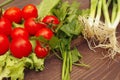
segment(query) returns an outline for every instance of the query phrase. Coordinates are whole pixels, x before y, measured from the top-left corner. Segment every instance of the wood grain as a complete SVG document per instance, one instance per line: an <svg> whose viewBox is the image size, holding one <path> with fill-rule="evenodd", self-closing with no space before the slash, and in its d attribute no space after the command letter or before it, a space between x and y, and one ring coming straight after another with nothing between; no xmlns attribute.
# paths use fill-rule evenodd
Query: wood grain
<svg viewBox="0 0 120 80"><path fill-rule="evenodd" d="M73 66L73 71L71 73L71 80L120 80L120 59L119 55L115 60L105 59L101 59L103 58L102 53L106 53L106 51L102 49L97 49L96 52L90 50L88 47L86 42L83 42L82 44L77 47L81 53L82 53L83 57L82 61L91 66L90 67L89 69L81 67ZM49 58L45 61L45 70L42 72L36 72L33 70L25 70L25 80L61 80L61 71L62 61L61 61L54 56L53 56ZM5 8L5 9L10 6L16 6L21 8L26 4L32 3L35 4L39 4L40 2L40 0L15 0L14 2L3 8ZM89 0L77 0L81 3L81 7L79 8L85 8L89 7ZM118 28L117 32L118 32L117 36L119 36L120 28ZM0 4L1 3L5 0L0 0ZM69 0L70 2L73 0ZM120 43L120 40L119 41Z"/></svg>

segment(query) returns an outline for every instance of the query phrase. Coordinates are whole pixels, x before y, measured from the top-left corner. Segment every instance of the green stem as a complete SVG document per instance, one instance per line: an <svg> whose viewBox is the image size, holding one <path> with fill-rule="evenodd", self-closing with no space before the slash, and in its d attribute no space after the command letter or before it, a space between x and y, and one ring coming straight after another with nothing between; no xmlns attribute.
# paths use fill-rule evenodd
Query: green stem
<svg viewBox="0 0 120 80"><path fill-rule="evenodd" d="M66 65L66 61L67 57L66 59L67 55L65 51L63 54L63 59L62 72L62 80L64 80L65 76Z"/></svg>
<svg viewBox="0 0 120 80"><path fill-rule="evenodd" d="M116 17L114 21L114 24L112 25L115 29L116 28L120 21L120 0L117 0L117 10L118 8L117 12Z"/></svg>
<svg viewBox="0 0 120 80"><path fill-rule="evenodd" d="M8 4L12 2L13 1L15 0L5 0L4 2L0 4L0 7L3 7Z"/></svg>
<svg viewBox="0 0 120 80"><path fill-rule="evenodd" d="M62 75L62 80L70 80L70 68L72 67L72 63L70 62L71 60L70 54L71 56L70 52L66 51L65 50L63 62Z"/></svg>
<svg viewBox="0 0 120 80"><path fill-rule="evenodd" d="M98 3L97 9L97 13L95 21L96 22L98 23L100 19L101 15L102 2L102 0L99 0Z"/></svg>
<svg viewBox="0 0 120 80"><path fill-rule="evenodd" d="M70 65L69 61L70 63L70 59L71 58L67 57L66 66L65 76L64 80L69 80L70 78ZM66 56L69 56L69 53L67 53L68 55Z"/></svg>
<svg viewBox="0 0 120 80"><path fill-rule="evenodd" d="M55 30L55 33L57 33L63 24L65 22L60 22L60 23Z"/></svg>
<svg viewBox="0 0 120 80"><path fill-rule="evenodd" d="M61 60L63 60L63 58L58 55L57 52L56 52L53 50L52 50L55 55L56 56Z"/></svg>
<svg viewBox="0 0 120 80"><path fill-rule="evenodd" d="M67 44L62 43L64 44L62 44L61 42L60 47L61 45L60 50L61 51L63 60L62 73L62 80L70 80L70 68L72 71L72 55L70 51L70 43L72 38L68 38L70 39L66 39L68 40L67 43Z"/></svg>
<svg viewBox="0 0 120 80"><path fill-rule="evenodd" d="M113 6L111 18L111 21L113 24L116 17L117 13L117 3L116 5L115 0L113 0Z"/></svg>
<svg viewBox="0 0 120 80"><path fill-rule="evenodd" d="M69 53L69 59L70 59L69 63L70 65L69 64L70 68L70 73L72 70L72 62L73 64L72 59L72 55L70 51L69 51L68 55Z"/></svg>
<svg viewBox="0 0 120 80"><path fill-rule="evenodd" d="M108 7L106 3L106 0L102 0L103 6L103 12L105 19L105 23L107 23L108 27L111 27L110 19L109 14Z"/></svg>
<svg viewBox="0 0 120 80"><path fill-rule="evenodd" d="M90 16L93 20L94 19L96 10L96 8L98 0L91 0L90 12Z"/></svg>
<svg viewBox="0 0 120 80"><path fill-rule="evenodd" d="M108 0L107 2L107 6L109 6L110 5L112 0ZM114 1L115 0L113 0L113 1Z"/></svg>

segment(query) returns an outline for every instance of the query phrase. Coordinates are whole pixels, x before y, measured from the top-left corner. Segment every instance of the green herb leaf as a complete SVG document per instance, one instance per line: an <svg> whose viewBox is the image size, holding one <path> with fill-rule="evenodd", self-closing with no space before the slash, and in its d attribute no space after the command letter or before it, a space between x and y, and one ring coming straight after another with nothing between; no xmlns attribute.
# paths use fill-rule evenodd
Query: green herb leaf
<svg viewBox="0 0 120 80"><path fill-rule="evenodd" d="M75 2L72 2L71 6L67 1L65 2L62 3L62 1L57 7L52 10L53 11L53 15L54 13L62 22L62 24L60 28L58 29L64 32L65 34L63 35L67 34L67 36L78 35L82 32L82 27L79 22L78 20L78 16L80 12L79 7L79 3Z"/></svg>
<svg viewBox="0 0 120 80"><path fill-rule="evenodd" d="M53 9L52 12L54 14L61 20L59 21L63 21L66 17L68 13L68 9L70 5L69 5L67 1L65 2L61 2L58 6L58 7Z"/></svg>
<svg viewBox="0 0 120 80"><path fill-rule="evenodd" d="M60 29L61 30L67 34L69 36L75 35L79 35L81 33L82 29L82 27L78 21L79 20L74 19L73 21L67 24L63 25Z"/></svg>
<svg viewBox="0 0 120 80"><path fill-rule="evenodd" d="M82 58L82 56L77 49L78 48L74 48L71 52L72 56L72 62L74 63L78 61Z"/></svg>
<svg viewBox="0 0 120 80"><path fill-rule="evenodd" d="M57 48L59 44L60 41L59 40L57 37L54 36L50 39L49 44L52 49L53 49Z"/></svg>

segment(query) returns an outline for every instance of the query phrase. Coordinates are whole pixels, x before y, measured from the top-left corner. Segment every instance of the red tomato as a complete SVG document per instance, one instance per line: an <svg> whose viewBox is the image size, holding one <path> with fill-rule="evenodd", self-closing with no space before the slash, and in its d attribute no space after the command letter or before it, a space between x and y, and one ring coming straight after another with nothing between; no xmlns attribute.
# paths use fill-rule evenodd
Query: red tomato
<svg viewBox="0 0 120 80"><path fill-rule="evenodd" d="M12 25L10 21L7 19L3 17L1 17L0 20L0 33L7 35L7 36L10 35L12 29Z"/></svg>
<svg viewBox="0 0 120 80"><path fill-rule="evenodd" d="M5 17L7 18L12 22L20 23L22 18L22 14L20 8L15 7L12 7L8 8L6 11L5 9L4 16Z"/></svg>
<svg viewBox="0 0 120 80"><path fill-rule="evenodd" d="M45 39L50 40L54 35L54 34L51 29L50 29L46 27L41 29L36 33L36 37L43 36Z"/></svg>
<svg viewBox="0 0 120 80"><path fill-rule="evenodd" d="M47 47L43 47L39 44L37 44L35 48L35 53L38 58L45 58L48 54L49 52L49 48Z"/></svg>
<svg viewBox="0 0 120 80"><path fill-rule="evenodd" d="M53 15L47 15L49 16L45 16L42 21L43 22L48 24L51 23L56 25L60 23L59 19L55 16Z"/></svg>
<svg viewBox="0 0 120 80"><path fill-rule="evenodd" d="M6 53L8 51L9 47L9 39L7 38L8 37L3 34L0 34L0 55L2 55Z"/></svg>
<svg viewBox="0 0 120 80"><path fill-rule="evenodd" d="M46 25L42 23L35 21L35 18L31 18L27 19L24 23L24 26L27 31L28 31L30 35L35 35L37 31L44 27L46 27Z"/></svg>
<svg viewBox="0 0 120 80"><path fill-rule="evenodd" d="M17 58L20 58L29 56L29 54L30 54L32 50L32 46L29 40L25 38L19 38L21 37L18 38L14 38L11 43L10 46L10 50L12 55Z"/></svg>
<svg viewBox="0 0 120 80"><path fill-rule="evenodd" d="M22 16L25 20L31 17L37 18L36 17L38 16L38 12L36 6L32 4L27 4L29 5L24 6L22 10Z"/></svg>
<svg viewBox="0 0 120 80"><path fill-rule="evenodd" d="M23 28L17 27L18 28L14 28L11 33L12 40L14 38L20 37L27 38L28 40L29 36L29 35L27 31Z"/></svg>

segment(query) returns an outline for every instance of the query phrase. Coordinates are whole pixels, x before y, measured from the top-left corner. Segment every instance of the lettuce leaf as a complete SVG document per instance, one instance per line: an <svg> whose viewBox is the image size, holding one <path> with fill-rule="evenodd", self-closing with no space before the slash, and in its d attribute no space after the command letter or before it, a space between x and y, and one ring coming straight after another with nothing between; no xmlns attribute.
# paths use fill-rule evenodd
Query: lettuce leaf
<svg viewBox="0 0 120 80"><path fill-rule="evenodd" d="M4 54L6 55L0 56L1 57L5 58L4 59L3 62L4 66L2 67L1 65L0 68L2 68L0 75L0 80L1 80L6 77L6 78L11 77L11 80L15 80L20 79L18 80L23 80L24 76L23 70L25 69L24 65L26 64L24 64L25 58L19 59L16 58L10 55L9 51L8 53ZM2 60L0 57L0 62Z"/></svg>
<svg viewBox="0 0 120 80"><path fill-rule="evenodd" d="M29 58L30 59L32 60L31 66L32 64L31 69L35 69L35 71L42 71L44 68L44 59L38 58L37 57L35 54L36 53L32 53Z"/></svg>
<svg viewBox="0 0 120 80"><path fill-rule="evenodd" d="M9 51L7 53L1 56L0 57L0 80L2 80L4 78L11 78L11 80L24 80L24 72L25 68L33 69L37 71L41 71L40 70L42 71L44 68L44 59L42 59L36 58L38 57L34 54L36 53L32 53L29 57L24 57L20 59L16 58L11 55Z"/></svg>
<svg viewBox="0 0 120 80"><path fill-rule="evenodd" d="M0 56L0 74L1 74L3 69L5 66L6 59L9 53L8 52L4 55Z"/></svg>
<svg viewBox="0 0 120 80"><path fill-rule="evenodd" d="M51 0L42 0L42 2L37 6L38 10L38 15L40 18L44 17L44 16L49 14L54 7L61 1L59 0L53 0L55 1Z"/></svg>

